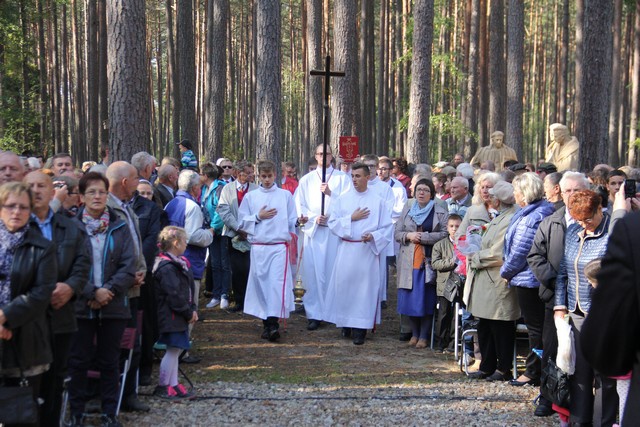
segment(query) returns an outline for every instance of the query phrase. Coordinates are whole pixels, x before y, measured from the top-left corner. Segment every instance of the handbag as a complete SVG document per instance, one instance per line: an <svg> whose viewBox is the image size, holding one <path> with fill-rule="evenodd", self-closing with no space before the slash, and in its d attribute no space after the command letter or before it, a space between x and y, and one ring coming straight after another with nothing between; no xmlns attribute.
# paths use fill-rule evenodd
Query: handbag
<svg viewBox="0 0 640 427"><path fill-rule="evenodd" d="M4 380L0 379L3 383L0 386L0 424L34 424L38 422L38 406L33 397L33 390L24 374L22 366L19 366L20 370L20 382L18 386L8 386L4 384ZM14 345L10 345L14 353L19 364L21 360Z"/></svg>
<svg viewBox="0 0 640 427"><path fill-rule="evenodd" d="M560 369L552 358L549 358L548 362L541 374L541 393L544 398L563 408L569 408L570 400L569 379L569 375Z"/></svg>
<svg viewBox="0 0 640 427"><path fill-rule="evenodd" d="M443 293L443 297L448 301L452 303L461 299L463 294L464 285L465 279L457 273L451 272L445 284Z"/></svg>

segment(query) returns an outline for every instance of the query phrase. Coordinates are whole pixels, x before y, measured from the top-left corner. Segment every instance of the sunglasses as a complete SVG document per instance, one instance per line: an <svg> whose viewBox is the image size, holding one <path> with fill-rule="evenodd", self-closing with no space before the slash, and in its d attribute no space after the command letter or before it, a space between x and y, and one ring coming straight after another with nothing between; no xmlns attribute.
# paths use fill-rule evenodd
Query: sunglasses
<svg viewBox="0 0 640 427"><path fill-rule="evenodd" d="M226 166L221 166L221 168L226 169L233 169L233 166L224 165Z"/></svg>

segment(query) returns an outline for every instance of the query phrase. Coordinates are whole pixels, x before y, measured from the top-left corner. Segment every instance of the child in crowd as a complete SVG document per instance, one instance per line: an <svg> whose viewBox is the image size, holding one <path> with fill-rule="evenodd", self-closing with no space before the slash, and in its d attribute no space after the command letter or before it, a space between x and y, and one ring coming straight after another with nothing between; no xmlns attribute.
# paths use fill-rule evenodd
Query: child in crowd
<svg viewBox="0 0 640 427"><path fill-rule="evenodd" d="M448 301L444 296L444 291L447 281L452 274L457 274L462 277L463 284L466 271L466 258L457 248L455 241L455 235L459 228L462 221L462 217L456 214L451 214L448 218L447 225L448 237L441 240L433 246L432 259L432 268L437 271L437 291L439 307L436 328L436 335L439 340L438 348L442 351L446 351L450 345L451 341L453 316L455 315L454 301ZM472 365L475 361L474 356L473 346L471 342L465 342L465 355L468 365ZM456 300L461 302L462 297L461 291ZM466 318L463 314L463 323ZM471 316L467 313L467 319Z"/></svg>
<svg viewBox="0 0 640 427"><path fill-rule="evenodd" d="M155 396L172 400L192 397L193 393L178 383L178 371L179 357L182 351L190 348L188 332L188 325L196 322L198 318L194 301L194 279L186 258L182 257L187 245L187 235L185 229L175 226L167 226L160 233L158 237L160 252L156 260L153 272L155 281L158 316L158 326L160 334L159 343L166 345L166 351L160 365L159 383L154 392Z"/></svg>
<svg viewBox="0 0 640 427"><path fill-rule="evenodd" d="M290 261L290 243L297 218L296 209L291 193L276 186L274 182L276 169L274 163L269 161L260 161L258 165L258 173L261 185L258 191L249 192L244 198L238 212L239 228L245 231L251 244L250 261L250 269L244 305L244 312L262 319L264 328L261 338L275 341L280 338L278 318L288 318L290 312L295 309L292 290L292 275Z"/></svg>

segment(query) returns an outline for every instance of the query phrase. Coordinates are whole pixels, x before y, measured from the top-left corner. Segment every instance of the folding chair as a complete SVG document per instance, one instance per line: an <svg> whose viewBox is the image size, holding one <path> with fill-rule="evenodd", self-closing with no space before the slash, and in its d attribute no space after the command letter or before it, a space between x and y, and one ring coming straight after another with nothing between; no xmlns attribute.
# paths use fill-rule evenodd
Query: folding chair
<svg viewBox="0 0 640 427"><path fill-rule="evenodd" d="M455 309L456 316L455 317L455 351L454 356L459 362L460 370L468 376L468 367L467 358L464 357L464 346L465 338L474 334L477 334L477 328L470 328L463 331L461 319L462 321L463 310L459 302L456 302Z"/></svg>
<svg viewBox="0 0 640 427"><path fill-rule="evenodd" d="M528 340L528 329L525 323L516 323L516 335L514 341L513 364L513 369L512 367L513 374L513 378L518 378L517 371L517 343L518 339L523 340Z"/></svg>

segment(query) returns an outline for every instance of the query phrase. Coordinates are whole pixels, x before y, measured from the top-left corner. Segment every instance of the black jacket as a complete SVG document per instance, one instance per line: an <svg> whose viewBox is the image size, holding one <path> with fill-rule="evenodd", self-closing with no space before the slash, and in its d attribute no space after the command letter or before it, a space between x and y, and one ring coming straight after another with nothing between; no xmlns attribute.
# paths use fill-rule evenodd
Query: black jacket
<svg viewBox="0 0 640 427"><path fill-rule="evenodd" d="M541 222L539 227L536 232L532 246L526 260L536 278L540 283L539 292L540 299L546 303L553 304L555 292L555 282L564 254L564 240L566 228L565 215L566 208L562 207Z"/></svg>
<svg viewBox="0 0 640 427"><path fill-rule="evenodd" d="M57 274L57 265L54 244L42 236L38 230L31 226L26 233L25 238L16 250L11 269L11 301L2 308L6 319L5 327L11 330L13 335L12 340L2 341L2 367L6 369L20 367L24 369L52 362L51 342L46 314L50 301L51 294L55 287ZM15 351L9 347L14 346L21 360L19 366L15 356Z"/></svg>
<svg viewBox="0 0 640 427"><path fill-rule="evenodd" d="M155 258L158 252L157 239L159 233L168 223L166 212L160 208L153 202L137 194L133 202L132 207L138 219L140 235L142 242L142 249L148 272L152 270Z"/></svg>
<svg viewBox="0 0 640 427"><path fill-rule="evenodd" d="M91 256L87 249L87 235L83 228L79 227L77 223L60 213L55 213L52 218L52 235L56 250L58 270L57 282L64 282L74 290L74 295L69 302L57 310L49 306L48 313L50 320L50 324L53 333L73 333L78 329L74 311L74 303L89 279L89 274L91 266ZM32 220L31 227L36 230L40 231L36 221Z"/></svg>
<svg viewBox="0 0 640 427"><path fill-rule="evenodd" d="M179 264L161 255L158 265L154 271L155 289L158 312L158 328L160 333L180 332L185 331L188 327L188 322L192 317L196 307L191 296L195 290L193 276L190 270L184 271Z"/></svg>
<svg viewBox="0 0 640 427"><path fill-rule="evenodd" d="M153 189L154 195L154 199L160 208L161 206L162 210L174 197L172 193L159 182L156 182Z"/></svg>
<svg viewBox="0 0 640 427"><path fill-rule="evenodd" d="M134 285L137 259L131 234L126 223L120 219L114 211L107 207L110 215L110 220L102 256L102 266L103 274L102 287L112 291L114 296L110 303L98 310L93 310L86 304L95 297L96 288L93 283L93 270L96 266L95 261L92 265L91 272L87 281L75 304L75 310L77 318L129 319L131 315L127 295L129 289ZM78 225L84 228L84 224L80 219L84 210L81 208L75 221L78 221ZM87 250L93 254L90 236L86 241Z"/></svg>
<svg viewBox="0 0 640 427"><path fill-rule="evenodd" d="M609 237L607 250L602 262L602 268L598 275L598 285L592 295L591 306L580 335L581 343L585 357L592 367L603 374L609 376L623 375L633 370L631 385L621 426L635 425L640 417L640 407L637 403L640 399L640 244L640 213L632 213L617 221Z"/></svg>

